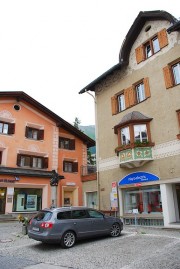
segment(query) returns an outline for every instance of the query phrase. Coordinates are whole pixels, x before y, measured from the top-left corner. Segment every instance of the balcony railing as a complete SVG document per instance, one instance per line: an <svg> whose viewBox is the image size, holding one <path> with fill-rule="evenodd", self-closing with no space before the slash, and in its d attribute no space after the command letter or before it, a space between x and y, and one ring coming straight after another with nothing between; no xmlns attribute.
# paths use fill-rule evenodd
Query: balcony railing
<svg viewBox="0 0 180 269"><path fill-rule="evenodd" d="M86 166L81 166L81 176L84 176L96 173L97 169L96 170L96 166L92 165L88 165Z"/></svg>

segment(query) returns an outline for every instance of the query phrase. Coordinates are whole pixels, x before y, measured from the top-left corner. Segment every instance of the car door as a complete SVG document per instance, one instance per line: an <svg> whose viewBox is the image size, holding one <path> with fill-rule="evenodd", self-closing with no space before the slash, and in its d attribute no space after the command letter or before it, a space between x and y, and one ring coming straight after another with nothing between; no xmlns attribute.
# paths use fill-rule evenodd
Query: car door
<svg viewBox="0 0 180 269"><path fill-rule="evenodd" d="M74 228L76 231L77 236L83 238L90 237L92 234L92 221L89 217L86 210L82 209L78 210L73 210L72 213L72 219Z"/></svg>
<svg viewBox="0 0 180 269"><path fill-rule="evenodd" d="M90 209L88 211L89 219L91 220L92 226L92 233L93 235L97 235L108 234L110 230L110 225L109 223L102 213L96 210Z"/></svg>

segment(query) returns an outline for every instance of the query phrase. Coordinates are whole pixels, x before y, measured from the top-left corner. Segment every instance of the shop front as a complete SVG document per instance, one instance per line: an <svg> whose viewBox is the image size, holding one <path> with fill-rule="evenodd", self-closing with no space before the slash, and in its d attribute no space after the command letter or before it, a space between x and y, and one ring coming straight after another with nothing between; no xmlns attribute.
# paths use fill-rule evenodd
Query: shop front
<svg viewBox="0 0 180 269"><path fill-rule="evenodd" d="M0 170L0 215L6 214L17 215L22 214L26 214L30 215L38 211L43 208L49 207L51 204L51 191L50 180L52 177L52 172L22 169L11 168L7 168L1 167Z"/></svg>
<svg viewBox="0 0 180 269"><path fill-rule="evenodd" d="M135 172L137 173L132 173L128 175L119 181L118 186L119 184L120 214L123 219L125 224L130 224L153 226L164 226L162 204L160 184L159 183L159 178L155 175L150 173L142 172Z"/></svg>

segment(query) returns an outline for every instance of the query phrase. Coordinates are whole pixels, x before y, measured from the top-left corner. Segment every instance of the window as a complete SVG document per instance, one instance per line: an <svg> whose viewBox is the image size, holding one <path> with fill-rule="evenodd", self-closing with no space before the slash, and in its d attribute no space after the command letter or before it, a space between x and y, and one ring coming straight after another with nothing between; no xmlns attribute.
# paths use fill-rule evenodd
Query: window
<svg viewBox="0 0 180 269"><path fill-rule="evenodd" d="M29 212L42 210L41 209L42 207L42 189L38 189L20 188L16 188L14 189L13 206L13 211L16 212L24 212L29 211ZM42 212L37 214L36 217L37 220L43 220L47 219L47 215L49 212L44 211Z"/></svg>
<svg viewBox="0 0 180 269"><path fill-rule="evenodd" d="M143 101L144 99L145 101L145 94L144 87L144 83L143 82L135 86L136 91L137 103L139 103Z"/></svg>
<svg viewBox="0 0 180 269"><path fill-rule="evenodd" d="M30 139L39 140L43 140L44 138L44 130L37 129L27 126L26 125L25 137Z"/></svg>
<svg viewBox="0 0 180 269"><path fill-rule="evenodd" d="M87 218L88 216L86 210L74 210L76 211L72 211L72 218L74 219L78 219Z"/></svg>
<svg viewBox="0 0 180 269"><path fill-rule="evenodd" d="M132 190L125 190L124 193L124 211L127 215L129 212L129 214L133 213L133 209L138 209L138 212L141 213L150 214L162 212L162 205L161 200L160 187L158 186L153 186L149 187L140 189L137 188Z"/></svg>
<svg viewBox="0 0 180 269"><path fill-rule="evenodd" d="M158 42L158 38L156 35L153 39L148 41L144 46L146 59L150 57L154 54L157 53L160 49L159 40Z"/></svg>
<svg viewBox="0 0 180 269"><path fill-rule="evenodd" d="M2 151L0 151L0 166L2 163Z"/></svg>
<svg viewBox="0 0 180 269"><path fill-rule="evenodd" d="M123 117L121 121L118 125L114 126L114 133L118 135L118 145L115 150L117 152L127 149L141 146L143 147L150 146L154 146L154 143L152 143L151 138L150 126L150 122L153 118L150 118L137 111L134 111L127 114Z"/></svg>
<svg viewBox="0 0 180 269"><path fill-rule="evenodd" d="M130 144L130 138L129 127L124 127L126 128L122 128L121 131L121 141L122 145L126 145Z"/></svg>
<svg viewBox="0 0 180 269"><path fill-rule="evenodd" d="M141 124L143 125L134 125L134 142L146 142L148 141L147 132L147 128L145 124Z"/></svg>
<svg viewBox="0 0 180 269"><path fill-rule="evenodd" d="M149 79L147 78L145 78L135 83L131 86L123 91L123 93L117 94L112 97L111 96L111 101L112 115L116 115L116 114L145 100L151 96L149 83Z"/></svg>
<svg viewBox="0 0 180 269"><path fill-rule="evenodd" d="M100 219L104 218L104 215L101 213L97 211L93 210L88 210L88 211L90 218L102 218Z"/></svg>
<svg viewBox="0 0 180 269"><path fill-rule="evenodd" d="M0 133L3 134L14 134L15 130L15 124L13 123L0 122Z"/></svg>
<svg viewBox="0 0 180 269"><path fill-rule="evenodd" d="M124 110L125 110L125 100L124 93L123 93L119 95L118 98L118 111L120 112Z"/></svg>
<svg viewBox="0 0 180 269"><path fill-rule="evenodd" d="M175 86L180 84L180 59L179 59L175 61L174 61L163 68L163 72L164 76L166 89L168 89Z"/></svg>
<svg viewBox="0 0 180 269"><path fill-rule="evenodd" d="M48 168L48 158L43 157L39 157L35 156L27 155L18 154L17 157L17 165L21 167L36 168L40 169L47 168Z"/></svg>
<svg viewBox="0 0 180 269"><path fill-rule="evenodd" d="M73 173L74 172L78 172L78 163L76 162L64 161L63 164L63 171L66 172Z"/></svg>
<svg viewBox="0 0 180 269"><path fill-rule="evenodd" d="M61 137L59 137L59 148L64 149L71 150L75 150L75 141L76 140L67 138Z"/></svg>
<svg viewBox="0 0 180 269"><path fill-rule="evenodd" d="M163 48L168 45L168 41L166 29L164 29L159 32L155 36L148 40L144 43L137 47L135 51L136 55L136 60L138 64L143 61L147 59L159 51Z"/></svg>
<svg viewBox="0 0 180 269"><path fill-rule="evenodd" d="M65 219L71 219L72 218L71 215L71 211L63 211L65 212L61 212L57 213L57 218L58 220Z"/></svg>

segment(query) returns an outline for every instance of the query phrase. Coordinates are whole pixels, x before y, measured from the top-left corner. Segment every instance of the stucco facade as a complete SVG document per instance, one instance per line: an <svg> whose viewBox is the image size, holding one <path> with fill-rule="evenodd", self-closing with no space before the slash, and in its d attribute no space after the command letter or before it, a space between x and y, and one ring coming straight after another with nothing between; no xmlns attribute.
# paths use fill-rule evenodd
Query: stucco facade
<svg viewBox="0 0 180 269"><path fill-rule="evenodd" d="M17 214L21 213L30 214L47 207L54 206L83 205L82 194L81 166L87 165L87 147L94 146L94 141L70 124L39 103L31 97L22 92L0 92L0 214ZM52 182L56 174L59 180Z"/></svg>
<svg viewBox="0 0 180 269"><path fill-rule="evenodd" d="M119 64L112 68L99 78L84 88L80 93L90 90L95 92L98 133L98 164L99 176L98 180L99 188L100 209L109 211L113 205L109 195L113 192L112 183L116 181L118 192L118 210L125 223L134 224L136 215L138 224L151 225L164 225L169 227L180 224L180 142L179 138L180 128L179 112L180 108L180 39L179 22L169 13L158 11L152 12L140 12L134 23L128 32L120 52ZM175 68L178 73L169 72L172 85L167 86L167 77L164 69L168 66L169 70ZM143 57L138 63L137 48L143 49ZM136 134L138 128L148 128L141 133ZM159 43L157 52L155 46L155 42ZM157 178L152 180L154 174Z"/></svg>

